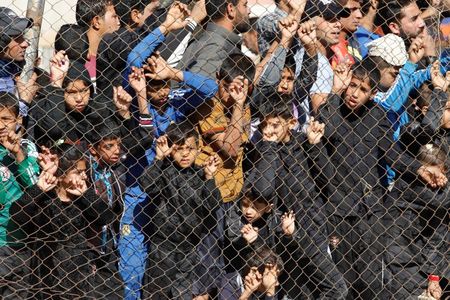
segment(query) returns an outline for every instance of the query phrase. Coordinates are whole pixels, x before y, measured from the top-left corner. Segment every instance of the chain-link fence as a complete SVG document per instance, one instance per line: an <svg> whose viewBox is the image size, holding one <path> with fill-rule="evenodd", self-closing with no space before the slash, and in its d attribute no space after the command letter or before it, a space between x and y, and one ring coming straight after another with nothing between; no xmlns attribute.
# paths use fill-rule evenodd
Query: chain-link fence
<svg viewBox="0 0 450 300"><path fill-rule="evenodd" d="M446 1L380 0L285 0L265 1L229 0L167 1L119 0L29 1L4 3L0 13L0 299L450 299L449 237L449 159L450 123L448 33L450 4ZM38 45L29 40L30 29L40 33L39 58L33 57ZM30 70L31 78L19 75Z"/></svg>

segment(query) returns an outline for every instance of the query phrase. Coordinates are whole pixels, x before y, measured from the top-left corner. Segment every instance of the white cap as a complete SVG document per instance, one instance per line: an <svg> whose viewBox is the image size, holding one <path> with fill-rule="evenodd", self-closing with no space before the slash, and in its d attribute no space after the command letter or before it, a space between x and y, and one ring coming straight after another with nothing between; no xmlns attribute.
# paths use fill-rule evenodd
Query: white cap
<svg viewBox="0 0 450 300"><path fill-rule="evenodd" d="M259 18L267 14L273 13L275 11L276 7L276 5L272 4L268 5L264 5L256 3L252 5L249 5L250 10L250 14L249 17L252 18Z"/></svg>
<svg viewBox="0 0 450 300"><path fill-rule="evenodd" d="M403 39L398 36L391 33L386 35L367 44L368 52L369 56L381 57L385 61L393 66L402 66L406 63L408 59L408 55Z"/></svg>

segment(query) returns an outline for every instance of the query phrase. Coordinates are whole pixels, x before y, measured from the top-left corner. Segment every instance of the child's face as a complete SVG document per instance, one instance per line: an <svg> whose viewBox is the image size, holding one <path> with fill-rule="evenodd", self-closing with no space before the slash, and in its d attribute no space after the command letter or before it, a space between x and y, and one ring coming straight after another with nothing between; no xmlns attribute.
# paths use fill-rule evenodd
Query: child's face
<svg viewBox="0 0 450 300"><path fill-rule="evenodd" d="M0 108L0 140L5 137L11 132L15 132L17 126L19 122L19 118L8 108Z"/></svg>
<svg viewBox="0 0 450 300"><path fill-rule="evenodd" d="M115 139L102 140L95 148L91 149L91 152L95 158L103 162L107 165L112 165L116 164L119 160L120 158L121 144L121 140L117 138Z"/></svg>
<svg viewBox="0 0 450 300"><path fill-rule="evenodd" d="M267 117L261 125L261 129L264 141L277 142L288 142L290 139L290 130L294 129L295 123L296 123L294 118L287 120L281 117Z"/></svg>
<svg viewBox="0 0 450 300"><path fill-rule="evenodd" d="M380 69L380 79L379 86L384 88L385 89L389 89L394 83L401 67L393 66L390 67L382 69Z"/></svg>
<svg viewBox="0 0 450 300"><path fill-rule="evenodd" d="M445 108L442 119L441 127L445 129L450 129L450 101L448 101Z"/></svg>
<svg viewBox="0 0 450 300"><path fill-rule="evenodd" d="M106 11L105 15L101 18L100 19L100 31L104 33L102 34L112 33L116 31L120 28L120 21L118 16L113 5L108 5Z"/></svg>
<svg viewBox="0 0 450 300"><path fill-rule="evenodd" d="M287 94L289 95L293 93L294 85L294 74L292 70L288 68L284 68L281 75L281 80L276 91L282 94Z"/></svg>
<svg viewBox="0 0 450 300"><path fill-rule="evenodd" d="M257 201L252 201L244 197L241 201L241 207L242 213L246 220L250 223L252 223L256 221L261 218L264 214L270 212L271 210L271 206L266 203L262 203Z"/></svg>
<svg viewBox="0 0 450 300"><path fill-rule="evenodd" d="M72 111L83 112L87 106L90 98L90 89L83 80L76 80L73 82L69 83L65 90L64 96L66 105L68 109Z"/></svg>
<svg viewBox="0 0 450 300"><path fill-rule="evenodd" d="M344 102L347 107L352 110L357 110L368 102L372 95L369 78L367 77L362 80L353 76L345 93Z"/></svg>
<svg viewBox="0 0 450 300"><path fill-rule="evenodd" d="M73 168L69 170L59 178L59 180L60 184L63 188L68 189L74 188L73 182L75 182L78 180L86 180L87 178L86 172L87 168L86 160L82 159L78 161L77 162Z"/></svg>
<svg viewBox="0 0 450 300"><path fill-rule="evenodd" d="M168 99L170 91L170 86L169 82L161 82L159 83L152 83L147 85L147 96L151 103L157 107L161 107L165 105L168 101Z"/></svg>
<svg viewBox="0 0 450 300"><path fill-rule="evenodd" d="M185 140L185 143L182 145L173 145L173 146L171 154L172 158L177 165L182 168L187 168L191 166L194 162L196 158L197 154L198 148L196 141L194 137L190 137Z"/></svg>

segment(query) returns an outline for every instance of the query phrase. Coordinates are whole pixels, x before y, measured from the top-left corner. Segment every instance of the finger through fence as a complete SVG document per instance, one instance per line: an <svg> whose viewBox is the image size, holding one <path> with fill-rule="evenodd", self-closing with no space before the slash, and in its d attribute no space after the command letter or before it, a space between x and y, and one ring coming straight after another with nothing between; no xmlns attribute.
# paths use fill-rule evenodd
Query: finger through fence
<svg viewBox="0 0 450 300"><path fill-rule="evenodd" d="M275 299L450 299L449 225L450 73L448 53L449 1L395 0L82 0L46 1L42 15L26 13L26 0L6 0L0 6L0 299L173 299L216 300ZM41 24L38 59L26 55L38 49L29 39L29 30ZM20 76L28 71L24 61L31 65L32 76Z"/></svg>

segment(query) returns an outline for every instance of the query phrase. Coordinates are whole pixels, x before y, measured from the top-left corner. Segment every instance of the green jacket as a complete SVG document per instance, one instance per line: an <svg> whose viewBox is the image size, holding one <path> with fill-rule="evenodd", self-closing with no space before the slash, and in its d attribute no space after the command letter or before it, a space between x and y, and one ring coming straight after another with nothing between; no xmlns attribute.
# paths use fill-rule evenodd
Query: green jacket
<svg viewBox="0 0 450 300"><path fill-rule="evenodd" d="M39 166L37 161L38 153L35 145L30 140L23 139L21 142L21 146L26 158L21 163L17 164L14 157L7 149L0 145L0 247L7 245L7 240L6 235L8 223L10 218L9 209L12 203L21 197L24 189L33 185L37 182L39 173ZM16 230L14 234L22 235L20 231Z"/></svg>

